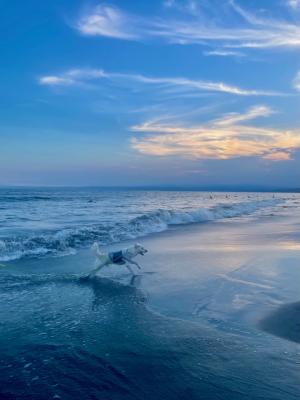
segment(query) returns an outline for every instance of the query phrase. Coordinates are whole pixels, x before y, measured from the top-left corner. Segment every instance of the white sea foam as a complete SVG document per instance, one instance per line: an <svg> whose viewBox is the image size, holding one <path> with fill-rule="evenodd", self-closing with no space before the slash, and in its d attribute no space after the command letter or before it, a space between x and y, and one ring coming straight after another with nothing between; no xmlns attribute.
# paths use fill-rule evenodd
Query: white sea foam
<svg viewBox="0 0 300 400"><path fill-rule="evenodd" d="M76 227L60 229L61 230L43 233L27 235L15 235L11 237L2 238L0 241L0 261L4 261L15 260L24 257L32 257L49 255L56 256L61 256L74 253L78 248L90 245L93 241L97 241L104 245L145 236L154 233L161 232L167 230L170 226L205 222L252 214L263 208L275 207L279 203L283 201L280 199L266 199L262 200L253 200L235 203L221 203L208 208L202 207L185 211L182 209L178 210L158 209L154 211L143 214L124 222L117 222L113 217L111 223L102 223L98 225Z"/></svg>

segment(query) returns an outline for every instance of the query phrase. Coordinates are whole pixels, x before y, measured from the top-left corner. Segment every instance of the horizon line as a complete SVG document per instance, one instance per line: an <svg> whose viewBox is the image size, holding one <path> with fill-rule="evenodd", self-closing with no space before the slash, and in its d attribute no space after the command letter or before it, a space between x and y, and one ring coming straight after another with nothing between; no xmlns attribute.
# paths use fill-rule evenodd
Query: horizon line
<svg viewBox="0 0 300 400"><path fill-rule="evenodd" d="M32 184L16 185L0 185L0 189L22 189L39 188L44 189L59 188L64 189L62 188L70 189L74 188L82 189L86 188L95 189L112 189L145 190L183 190L206 191L211 191L222 192L226 191L235 192L286 192L295 193L300 192L300 187L280 187L276 186L248 185L239 184L235 185L185 185L167 184L157 185L153 184L145 185L36 185Z"/></svg>

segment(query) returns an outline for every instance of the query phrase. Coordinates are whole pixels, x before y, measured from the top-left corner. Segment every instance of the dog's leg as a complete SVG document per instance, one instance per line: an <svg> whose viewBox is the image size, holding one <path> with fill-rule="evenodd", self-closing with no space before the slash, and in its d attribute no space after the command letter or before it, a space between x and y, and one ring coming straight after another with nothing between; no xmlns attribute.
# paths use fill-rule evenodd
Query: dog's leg
<svg viewBox="0 0 300 400"><path fill-rule="evenodd" d="M140 265L136 262L132 260L131 260L134 265L135 265L140 269L141 269Z"/></svg>
<svg viewBox="0 0 300 400"><path fill-rule="evenodd" d="M140 265L136 262L130 258L128 257L124 257L125 260L129 263L135 265L140 269L141 269Z"/></svg>
<svg viewBox="0 0 300 400"><path fill-rule="evenodd" d="M127 264L125 265L127 269L131 272L132 275L136 275L135 274L131 267Z"/></svg>
<svg viewBox="0 0 300 400"><path fill-rule="evenodd" d="M93 278L99 270L103 268L106 264L107 263L102 263L99 265L88 274L88 278Z"/></svg>

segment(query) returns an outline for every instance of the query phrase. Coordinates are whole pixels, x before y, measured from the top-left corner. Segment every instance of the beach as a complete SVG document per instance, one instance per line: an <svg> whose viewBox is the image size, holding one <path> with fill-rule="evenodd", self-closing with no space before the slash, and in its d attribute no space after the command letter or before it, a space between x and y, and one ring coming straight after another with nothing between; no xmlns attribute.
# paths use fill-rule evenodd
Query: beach
<svg viewBox="0 0 300 400"><path fill-rule="evenodd" d="M167 229L134 238L103 245L103 249L114 250L126 247L139 240L148 250L148 254L136 258L143 269L133 278L123 266L104 267L95 279L84 281L79 278L93 268L94 254L87 245L78 247L74 254L36 257L26 256L4 261L0 271L1 289L1 399L223 399L297 399L300 393L299 336L299 268L300 240L299 195L289 194L279 205L275 204L259 215L251 209L247 213L208 221L169 225Z"/></svg>
<svg viewBox="0 0 300 400"><path fill-rule="evenodd" d="M299 400L300 396L300 136L299 111L300 77L299 55L300 43L300 0L139 0L79 0L1 1L1 17L0 176L0 400Z"/></svg>

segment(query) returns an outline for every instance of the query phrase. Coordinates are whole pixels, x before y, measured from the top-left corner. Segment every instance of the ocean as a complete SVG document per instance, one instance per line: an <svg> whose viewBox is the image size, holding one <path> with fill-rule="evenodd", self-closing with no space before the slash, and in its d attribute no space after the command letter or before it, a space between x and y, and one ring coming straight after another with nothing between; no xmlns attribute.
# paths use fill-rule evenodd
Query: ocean
<svg viewBox="0 0 300 400"><path fill-rule="evenodd" d="M179 191L134 191L116 190L67 188L57 189L0 189L0 208L1 214L0 237L0 262L18 259L23 257L46 256L62 256L75 253L78 248L89 246L96 240L101 244L106 245L130 239L141 238L150 234L167 230L179 225L205 222L230 218L245 218L281 213L285 206L298 205L298 194L246 193L215 193Z"/></svg>
<svg viewBox="0 0 300 400"><path fill-rule="evenodd" d="M221 193L193 191L153 191L89 188L1 188L0 193L0 399L38 400L43 399L164 399L266 399L291 400L299 397L299 358L300 350L295 328L293 312L290 331L274 328L273 313L299 301L300 195L293 193ZM143 268L141 274L133 278L122 266L107 268L91 281L81 281L81 276L93 268L94 256L90 247L96 240L105 251L122 248L139 241L150 251L138 260ZM264 324L265 318L272 323Z"/></svg>

